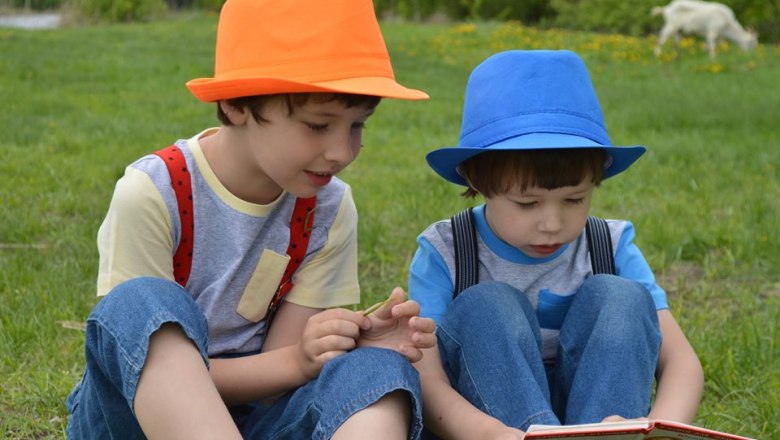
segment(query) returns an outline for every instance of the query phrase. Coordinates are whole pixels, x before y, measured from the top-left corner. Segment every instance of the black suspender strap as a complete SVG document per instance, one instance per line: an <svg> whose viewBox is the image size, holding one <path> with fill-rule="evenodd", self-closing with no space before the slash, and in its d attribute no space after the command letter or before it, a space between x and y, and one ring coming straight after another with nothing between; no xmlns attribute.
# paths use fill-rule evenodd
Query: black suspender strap
<svg viewBox="0 0 780 440"><path fill-rule="evenodd" d="M456 270L454 292L453 297L457 296L462 290L477 283L478 281L478 261L476 231L473 221L472 212L472 208L468 208L453 216L451 219L455 252L455 262Z"/></svg>
<svg viewBox="0 0 780 440"><path fill-rule="evenodd" d="M455 252L455 282L453 299L463 290L478 283L478 256L476 230L473 220L472 208L468 208L451 217L451 223ZM585 229L592 270L593 274L615 274L614 257L610 231L606 220L593 216L589 216Z"/></svg>
<svg viewBox="0 0 780 440"><path fill-rule="evenodd" d="M609 228L607 222L603 219L593 216L589 216L586 226L586 233L593 274L615 274L614 258L611 238Z"/></svg>

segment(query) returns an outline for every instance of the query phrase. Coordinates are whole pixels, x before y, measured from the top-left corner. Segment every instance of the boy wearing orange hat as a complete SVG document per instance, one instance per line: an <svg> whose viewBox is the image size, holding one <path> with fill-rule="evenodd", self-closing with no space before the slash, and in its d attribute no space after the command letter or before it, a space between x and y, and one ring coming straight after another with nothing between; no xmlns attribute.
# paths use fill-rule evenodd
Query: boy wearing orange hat
<svg viewBox="0 0 780 440"><path fill-rule="evenodd" d="M359 154L363 126L383 97L416 100L428 95L396 83L371 0L298 1L266 0L227 0L220 15L214 77L189 81L187 86L200 101L216 103L221 127L207 130L132 163L117 184L108 213L97 235L100 258L97 295L104 296L87 319L85 374L68 398L69 438L378 438L417 438L421 430L419 379L411 363L420 360L421 350L435 345L434 322L418 316L419 306L397 288L377 311L362 313L336 307L359 302L356 250L357 217L349 186L335 177Z"/></svg>

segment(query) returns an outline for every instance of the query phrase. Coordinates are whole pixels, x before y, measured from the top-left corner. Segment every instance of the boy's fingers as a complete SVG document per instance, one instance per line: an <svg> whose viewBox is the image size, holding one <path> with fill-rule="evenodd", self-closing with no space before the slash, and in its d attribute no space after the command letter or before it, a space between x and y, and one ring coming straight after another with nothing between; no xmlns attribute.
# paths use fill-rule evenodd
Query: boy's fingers
<svg viewBox="0 0 780 440"><path fill-rule="evenodd" d="M415 333L412 337L413 342L414 342L416 347L421 349L426 348L431 348L437 344L437 339L434 333Z"/></svg>
<svg viewBox="0 0 780 440"><path fill-rule="evenodd" d="M422 351L416 347L412 347L405 345L401 345L398 350L406 359L413 363L418 361L422 359L423 355Z"/></svg>
<svg viewBox="0 0 780 440"><path fill-rule="evenodd" d="M414 317L410 319L410 326L416 330L421 332L430 333L435 333L436 327L436 322L430 318Z"/></svg>
<svg viewBox="0 0 780 440"><path fill-rule="evenodd" d="M328 328L334 328L330 326L337 326L339 322L347 322L355 325L362 329L365 329L367 325L371 326L365 316L360 313L341 308L336 308L334 309L328 309L313 316L312 319L319 324Z"/></svg>

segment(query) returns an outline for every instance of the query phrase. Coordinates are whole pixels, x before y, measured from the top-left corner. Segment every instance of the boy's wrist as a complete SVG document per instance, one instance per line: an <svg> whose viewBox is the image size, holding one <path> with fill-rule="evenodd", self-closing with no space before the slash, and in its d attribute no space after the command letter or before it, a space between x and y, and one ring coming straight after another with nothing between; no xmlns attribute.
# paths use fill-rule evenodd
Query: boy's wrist
<svg viewBox="0 0 780 440"><path fill-rule="evenodd" d="M292 380L297 383L304 384L316 378L319 374L319 368L316 367L315 363L310 361L300 342L299 342L294 345L289 346L289 354L292 358L290 363L294 368L291 369Z"/></svg>

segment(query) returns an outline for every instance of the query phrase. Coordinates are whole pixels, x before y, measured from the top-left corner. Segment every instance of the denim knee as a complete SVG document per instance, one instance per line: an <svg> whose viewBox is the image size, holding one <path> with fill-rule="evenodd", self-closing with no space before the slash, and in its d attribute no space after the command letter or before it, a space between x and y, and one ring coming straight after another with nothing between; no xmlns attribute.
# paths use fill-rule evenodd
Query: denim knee
<svg viewBox="0 0 780 440"><path fill-rule="evenodd" d="M642 285L634 281L610 275L597 275L587 279L575 295L560 332L560 342L553 383L553 404L556 412L564 423L587 423L597 421L610 414L620 414L627 417L638 417L646 414L652 391L653 378L660 346L660 333L656 309L650 294Z"/></svg>
<svg viewBox="0 0 780 440"><path fill-rule="evenodd" d="M490 281L477 284L466 289L453 300L444 318L440 327L461 341L464 337L475 336L492 340L497 337L504 339L522 339L530 334L539 344L541 340L538 321L535 310L528 299L522 292L503 282Z"/></svg>
<svg viewBox="0 0 780 440"><path fill-rule="evenodd" d="M618 348L624 344L637 344L637 335L643 335L652 347L657 339L660 344L660 334L656 308L651 296L645 287L637 282L616 276L603 274L589 277L577 292L561 329L561 337L562 343L571 329L575 326L580 332L589 328L609 336L604 342ZM592 342L603 339L595 338Z"/></svg>
<svg viewBox="0 0 780 440"><path fill-rule="evenodd" d="M625 317L639 314L652 316L657 318L656 308L651 295L647 289L638 282L613 275L598 274L587 278L578 291L572 303L572 307L591 310L595 314L599 312L605 312L612 316Z"/></svg>
<svg viewBox="0 0 780 440"><path fill-rule="evenodd" d="M418 438L422 430L422 396L419 375L414 367L401 354L390 350L374 348L362 348L335 359L326 364L317 380L320 385L331 383L349 383L348 389L353 392L341 396L341 405L328 417L338 425L328 427L326 431L332 434L339 425L356 412L374 403L385 395L395 391L403 391L409 396L412 414L409 438ZM321 400L322 404L330 406L337 402L338 397L331 394L330 398ZM336 388L331 391L337 394L344 389Z"/></svg>
<svg viewBox="0 0 780 440"><path fill-rule="evenodd" d="M117 286L105 297L101 299L87 319L87 331L85 345L88 368L97 368L121 391L131 408L137 383L146 360L150 337L165 323L176 323L198 348L205 362L207 363L208 327L205 317L189 294L180 286L174 282L155 278L137 278L125 282Z"/></svg>
<svg viewBox="0 0 780 440"><path fill-rule="evenodd" d="M387 394L397 391L405 392L409 396L412 414L409 439L419 438L422 428L422 410L421 391L418 373L402 355L394 351L377 348L358 348L327 362L317 378L294 391L270 406L258 405L247 418L242 429L243 438L261 439L295 438L328 439L348 419L357 412L375 403Z"/></svg>
<svg viewBox="0 0 780 440"><path fill-rule="evenodd" d="M541 335L536 313L524 293L502 282L484 282L466 289L452 302L437 331L440 354L443 368L451 384L463 397L480 410L510 426L525 427L530 423L552 423L557 422L549 407L549 387L541 355Z"/></svg>

